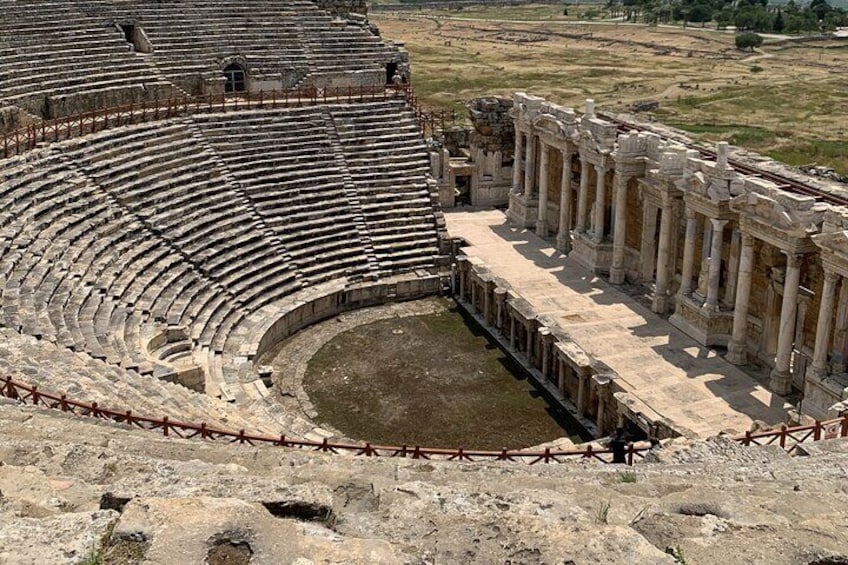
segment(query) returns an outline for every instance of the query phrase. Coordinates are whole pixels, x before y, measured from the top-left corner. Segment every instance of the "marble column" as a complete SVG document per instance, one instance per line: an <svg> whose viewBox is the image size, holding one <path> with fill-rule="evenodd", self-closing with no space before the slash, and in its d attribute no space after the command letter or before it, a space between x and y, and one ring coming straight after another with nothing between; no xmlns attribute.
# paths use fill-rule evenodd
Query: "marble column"
<svg viewBox="0 0 848 565"><path fill-rule="evenodd" d="M587 375L578 374L578 383L577 406L578 416L584 416L586 411L586 392L588 377Z"/></svg>
<svg viewBox="0 0 848 565"><path fill-rule="evenodd" d="M557 360L559 368L557 384L560 399L565 398L566 394L566 387L567 365L565 361L557 357Z"/></svg>
<svg viewBox="0 0 848 565"><path fill-rule="evenodd" d="M736 365L744 365L747 361L747 335L748 313L754 258L754 239L752 235L742 232L740 262L737 280L732 336L728 348L727 360Z"/></svg>
<svg viewBox="0 0 848 565"><path fill-rule="evenodd" d="M583 233L587 232L587 219L589 175L589 164L585 159L581 158L581 172L578 199L577 222L577 231Z"/></svg>
<svg viewBox="0 0 848 565"><path fill-rule="evenodd" d="M550 146L540 141L541 149L541 156L539 176L539 206L538 217L536 225L536 234L541 237L547 237L547 212L548 192L549 158Z"/></svg>
<svg viewBox="0 0 848 565"><path fill-rule="evenodd" d="M535 135L531 134L527 135L526 148L525 168L524 175L524 198L529 201L533 196L535 180L535 150L536 144Z"/></svg>
<svg viewBox="0 0 848 565"><path fill-rule="evenodd" d="M740 259L741 233L737 227L732 230L730 250L730 255L728 263L725 296L725 301L728 305L734 303L737 284Z"/></svg>
<svg viewBox="0 0 848 565"><path fill-rule="evenodd" d="M513 167L513 194L521 194L522 190L522 185L521 185L523 169L522 164L522 148L523 134L516 128L515 137L515 143Z"/></svg>
<svg viewBox="0 0 848 565"><path fill-rule="evenodd" d="M671 240L672 232L671 228L672 218L672 206L670 202L664 202L661 213L659 240L657 258L657 269L655 290L652 303L652 310L657 313L665 314L668 304L668 287L670 278L669 267L671 248Z"/></svg>
<svg viewBox="0 0 848 565"><path fill-rule="evenodd" d="M595 211L594 232L594 241L599 243L603 241L605 229L606 195L605 169L600 165L596 166L596 194L594 213Z"/></svg>
<svg viewBox="0 0 848 565"><path fill-rule="evenodd" d="M541 367L540 369L544 380L547 380L549 376L549 345L547 337L551 332L546 328L542 328L538 331L539 339L539 351L541 358Z"/></svg>
<svg viewBox="0 0 848 565"><path fill-rule="evenodd" d="M795 330L800 277L801 256L791 253L787 253L787 265L784 284L777 349L774 367L770 375L770 387L776 394L788 394L791 390L791 376L789 372Z"/></svg>
<svg viewBox="0 0 848 565"><path fill-rule="evenodd" d="M831 370L835 373L841 373L846 371L846 361L848 361L848 285L844 281L840 288L838 304L836 312L836 322L833 339L833 343L831 355Z"/></svg>
<svg viewBox="0 0 848 565"><path fill-rule="evenodd" d="M489 282L483 281L483 304L484 318L487 324L493 325L493 321L495 317L493 312L492 303L492 293Z"/></svg>
<svg viewBox="0 0 848 565"><path fill-rule="evenodd" d="M824 279L819 312L817 323L815 343L811 369L813 375L819 378L827 374L828 370L827 358L831 334L831 323L835 302L835 290L840 276L825 268L824 273Z"/></svg>
<svg viewBox="0 0 848 565"><path fill-rule="evenodd" d="M722 252L724 228L729 221L711 218L712 230L712 239L710 256L707 294L705 302L703 306L705 310L718 311L719 288L721 269Z"/></svg>
<svg viewBox="0 0 848 565"><path fill-rule="evenodd" d="M692 280L694 272L694 262L697 232L697 213L693 210L687 208L685 212L686 218L686 228L684 246L684 251L681 280L680 295L687 296L691 294L692 290Z"/></svg>
<svg viewBox="0 0 848 565"><path fill-rule="evenodd" d="M512 312L508 312L509 322L509 332L510 349L515 350L516 348L516 321L514 316Z"/></svg>
<svg viewBox="0 0 848 565"><path fill-rule="evenodd" d="M658 211L657 207L653 205L646 199L643 204L643 221L642 238L640 250L642 264L641 277L643 282L646 283L653 280L656 255L656 244L655 240L657 215Z"/></svg>
<svg viewBox="0 0 848 565"><path fill-rule="evenodd" d="M562 150L562 161L563 161L560 191L559 220L557 239L557 248L564 253L569 253L571 249L570 231L572 194L571 183L572 152L567 148Z"/></svg>
<svg viewBox="0 0 848 565"><path fill-rule="evenodd" d="M499 287L494 290L496 309L495 327L502 333L504 324L503 319L505 303L506 293L505 289Z"/></svg>
<svg viewBox="0 0 848 565"><path fill-rule="evenodd" d="M625 260L626 226L626 212L627 190L629 178L621 176L620 173L616 173L614 185L615 208L615 218L613 240L613 254L610 272L610 282L613 284L621 284L625 281L626 273L624 265Z"/></svg>
<svg viewBox="0 0 848 565"><path fill-rule="evenodd" d="M465 300L466 289L467 283L467 271L463 267L463 263L460 263L459 276L459 296L461 300Z"/></svg>
<svg viewBox="0 0 848 565"><path fill-rule="evenodd" d="M526 359L528 363L532 366L534 362L533 351L533 341L535 337L535 333L530 326L529 322L524 326L526 334Z"/></svg>

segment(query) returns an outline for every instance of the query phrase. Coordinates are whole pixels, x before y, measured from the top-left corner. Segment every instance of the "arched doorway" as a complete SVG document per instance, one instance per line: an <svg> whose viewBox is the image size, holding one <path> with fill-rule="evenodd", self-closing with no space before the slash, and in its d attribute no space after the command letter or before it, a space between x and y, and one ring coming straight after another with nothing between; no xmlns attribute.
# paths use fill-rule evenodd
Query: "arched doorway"
<svg viewBox="0 0 848 565"><path fill-rule="evenodd" d="M386 84L393 84L394 80L394 76L398 69L398 65L394 62L386 63Z"/></svg>
<svg viewBox="0 0 848 565"><path fill-rule="evenodd" d="M232 63L224 69L224 73L226 80L224 89L225 93L233 93L246 91L246 74L244 68L240 65L236 63Z"/></svg>

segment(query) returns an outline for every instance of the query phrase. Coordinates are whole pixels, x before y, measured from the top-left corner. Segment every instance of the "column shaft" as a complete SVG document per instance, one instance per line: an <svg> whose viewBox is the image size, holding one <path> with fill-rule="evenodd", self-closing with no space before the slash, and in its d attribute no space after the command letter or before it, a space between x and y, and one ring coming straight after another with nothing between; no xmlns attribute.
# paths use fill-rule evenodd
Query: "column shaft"
<svg viewBox="0 0 848 565"><path fill-rule="evenodd" d="M536 234L541 237L547 237L547 214L549 163L549 155L550 147L546 144L540 141L541 149L541 156L539 176L539 202L538 217L536 225Z"/></svg>
<svg viewBox="0 0 848 565"><path fill-rule="evenodd" d="M774 368L770 375L770 386L775 393L786 394L791 391L791 381L789 371L796 323L797 305L800 277L800 257L790 253L788 256L781 310L777 349Z"/></svg>
<svg viewBox="0 0 848 565"><path fill-rule="evenodd" d="M524 182L524 195L526 200L531 200L534 191L535 177L535 137L532 133L528 135L527 134Z"/></svg>
<svg viewBox="0 0 848 565"><path fill-rule="evenodd" d="M620 176L620 173L616 173L615 183L614 181L615 202L616 206L615 214L613 250L613 255L610 273L610 282L613 284L621 284L625 281L626 271L624 267L625 255L626 233L626 212L627 190L628 178Z"/></svg>
<svg viewBox="0 0 848 565"><path fill-rule="evenodd" d="M735 303L732 334L731 340L728 346L728 353L726 358L733 364L741 365L747 363L747 334L748 312L754 260L754 238L749 234L743 233Z"/></svg>
<svg viewBox="0 0 848 565"><path fill-rule="evenodd" d="M589 175L589 164L585 159L581 158L581 169L580 184L578 198L577 223L577 232L587 232L588 197Z"/></svg>
<svg viewBox="0 0 848 565"><path fill-rule="evenodd" d="M653 311L659 313L665 313L667 309L667 299L668 285L670 277L669 268L669 258L671 246L671 222L672 208L671 203L665 202L661 212L659 243L658 248L656 282L652 306Z"/></svg>
<svg viewBox="0 0 848 565"><path fill-rule="evenodd" d="M834 332L831 356L832 370L835 373L845 372L846 368L846 360L848 360L848 284L843 282L840 288L838 304L836 315L836 324Z"/></svg>
<svg viewBox="0 0 848 565"><path fill-rule="evenodd" d="M558 249L564 253L569 253L571 246L570 238L571 206L572 199L571 180L571 170L572 154L569 149L564 149L562 153L563 161L560 191L559 224L558 223L557 245Z"/></svg>
<svg viewBox="0 0 848 565"><path fill-rule="evenodd" d="M837 274L829 270L825 270L823 287L821 296L821 300L817 325L812 367L813 374L819 377L827 374L827 357L831 331L831 322L833 315L836 285L839 278Z"/></svg>
<svg viewBox="0 0 848 565"><path fill-rule="evenodd" d="M522 185L521 185L523 169L522 168L522 147L523 135L516 127L515 136L515 144L513 166L513 193L517 194L521 194L522 190Z"/></svg>
<svg viewBox="0 0 848 565"><path fill-rule="evenodd" d="M641 275L642 281L646 283L653 280L656 255L656 225L658 209L645 199L643 206L643 225L641 246L640 251L642 262L642 268Z"/></svg>
<svg viewBox="0 0 848 565"><path fill-rule="evenodd" d="M605 170L604 167L596 166L596 191L595 208L594 239L597 243L603 241L605 229L606 195Z"/></svg>
<svg viewBox="0 0 848 565"><path fill-rule="evenodd" d="M697 221L696 212L687 208L686 215L687 220L685 236L680 295L689 296L692 291L692 279L694 271L694 262L697 232Z"/></svg>
<svg viewBox="0 0 848 565"><path fill-rule="evenodd" d="M578 387L577 404L578 416L585 416L586 392L586 386L588 379L587 375L582 375L578 374Z"/></svg>
<svg viewBox="0 0 848 565"><path fill-rule="evenodd" d="M705 309L714 310L718 310L719 286L720 280L722 252L724 228L728 220L711 219L712 229L712 240L709 265L709 274L706 300L704 306Z"/></svg>

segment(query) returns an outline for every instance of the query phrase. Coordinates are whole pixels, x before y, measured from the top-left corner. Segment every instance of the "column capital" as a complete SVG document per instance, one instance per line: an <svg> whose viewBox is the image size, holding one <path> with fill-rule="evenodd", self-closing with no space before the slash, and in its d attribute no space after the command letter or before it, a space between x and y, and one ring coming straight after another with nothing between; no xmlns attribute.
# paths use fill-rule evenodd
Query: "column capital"
<svg viewBox="0 0 848 565"><path fill-rule="evenodd" d="M722 231L729 221L730 220L724 219L710 218L714 231Z"/></svg>
<svg viewBox="0 0 848 565"><path fill-rule="evenodd" d="M542 155L546 156L547 157L551 148L551 146L549 145L540 138L539 141L540 148Z"/></svg>
<svg viewBox="0 0 848 565"><path fill-rule="evenodd" d="M803 259L804 255L803 253L790 252L785 250L780 251L785 254L787 258L787 266L795 268L800 267L801 263Z"/></svg>
<svg viewBox="0 0 848 565"><path fill-rule="evenodd" d="M573 156L575 152L573 150L570 144L566 143L564 147L560 148L562 155L565 160L570 160Z"/></svg>
<svg viewBox="0 0 848 565"><path fill-rule="evenodd" d="M602 164L595 164L594 167L596 171L596 173L600 176L602 176L606 174L606 167Z"/></svg>
<svg viewBox="0 0 848 565"><path fill-rule="evenodd" d="M686 206L684 211L686 219L688 220L692 220L696 219L697 213L696 211Z"/></svg>
<svg viewBox="0 0 848 565"><path fill-rule="evenodd" d="M839 274L823 266L824 276L824 280L831 284L835 284L839 280L840 276Z"/></svg>
<svg viewBox="0 0 848 565"><path fill-rule="evenodd" d="M745 231L741 231L741 244L744 246L749 247L754 245L755 237L751 234Z"/></svg>

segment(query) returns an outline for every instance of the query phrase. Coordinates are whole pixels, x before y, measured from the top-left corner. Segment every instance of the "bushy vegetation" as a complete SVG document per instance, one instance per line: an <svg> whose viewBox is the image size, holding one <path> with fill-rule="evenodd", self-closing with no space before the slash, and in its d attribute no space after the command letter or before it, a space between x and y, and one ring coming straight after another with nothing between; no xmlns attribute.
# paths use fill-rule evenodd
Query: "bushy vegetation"
<svg viewBox="0 0 848 565"><path fill-rule="evenodd" d="M802 5L791 0L785 6L770 6L767 0L609 0L608 5L613 12L622 15L630 21L642 21L646 23L668 23L677 22L703 24L714 21L717 28L735 26L738 30L766 33L784 33L825 32L848 24L848 13L845 9L832 7L826 0L814 0Z"/></svg>
<svg viewBox="0 0 848 565"><path fill-rule="evenodd" d="M756 33L750 32L745 32L736 35L735 42L736 47L741 50L749 49L752 51L761 45L763 41L762 37Z"/></svg>

